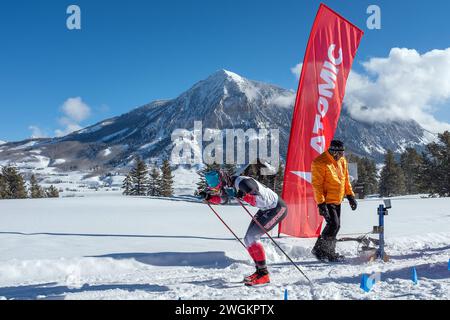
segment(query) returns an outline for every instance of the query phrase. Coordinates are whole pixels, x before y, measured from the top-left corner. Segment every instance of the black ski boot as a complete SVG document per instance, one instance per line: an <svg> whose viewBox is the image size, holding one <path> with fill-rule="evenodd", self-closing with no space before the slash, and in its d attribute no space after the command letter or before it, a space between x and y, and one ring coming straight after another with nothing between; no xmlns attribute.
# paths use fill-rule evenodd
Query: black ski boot
<svg viewBox="0 0 450 320"><path fill-rule="evenodd" d="M320 235L315 245L311 252L319 261L327 261L328 257L326 245L326 242Z"/></svg>
<svg viewBox="0 0 450 320"><path fill-rule="evenodd" d="M327 248L328 250L327 254L328 253L327 257L329 262L341 262L345 261L345 256L341 255L338 253L336 253L336 246L337 240L335 239L330 239L332 240L327 240L328 244Z"/></svg>

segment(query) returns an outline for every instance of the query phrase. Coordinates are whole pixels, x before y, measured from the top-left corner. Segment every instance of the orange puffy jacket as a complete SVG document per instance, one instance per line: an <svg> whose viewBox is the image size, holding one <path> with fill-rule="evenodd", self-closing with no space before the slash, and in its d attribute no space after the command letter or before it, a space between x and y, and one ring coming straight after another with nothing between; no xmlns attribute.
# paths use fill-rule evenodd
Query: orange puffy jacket
<svg viewBox="0 0 450 320"><path fill-rule="evenodd" d="M349 180L348 165L346 159L343 157L336 161L328 151L326 151L314 160L312 164L312 185L314 190L314 194L317 204L325 203L330 204L341 204L345 195L350 195L354 196L354 194Z"/></svg>

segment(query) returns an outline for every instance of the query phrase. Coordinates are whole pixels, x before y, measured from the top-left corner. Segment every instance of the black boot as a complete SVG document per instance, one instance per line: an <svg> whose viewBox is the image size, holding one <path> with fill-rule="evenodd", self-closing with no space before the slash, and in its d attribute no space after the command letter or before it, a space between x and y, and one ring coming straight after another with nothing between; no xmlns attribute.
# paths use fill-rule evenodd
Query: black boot
<svg viewBox="0 0 450 320"><path fill-rule="evenodd" d="M333 262L341 262L345 260L345 256L336 253L336 246L337 240L335 239L329 239L328 241L327 239L328 245L327 247L328 251L328 261Z"/></svg>
<svg viewBox="0 0 450 320"><path fill-rule="evenodd" d="M315 245L311 252L319 261L326 261L328 258L326 247L326 242L320 235Z"/></svg>

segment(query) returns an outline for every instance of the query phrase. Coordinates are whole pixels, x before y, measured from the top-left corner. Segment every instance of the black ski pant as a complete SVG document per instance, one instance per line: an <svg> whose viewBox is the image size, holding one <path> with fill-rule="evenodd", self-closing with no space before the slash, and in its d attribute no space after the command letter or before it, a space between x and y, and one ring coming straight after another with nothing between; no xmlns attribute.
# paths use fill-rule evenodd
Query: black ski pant
<svg viewBox="0 0 450 320"><path fill-rule="evenodd" d="M286 217L287 213L287 207L284 201L280 197L276 207L272 209L266 210L260 210L256 213L255 218L264 228L267 232L271 230L281 221ZM256 222L252 219L244 239L245 244L247 247L260 239L265 233Z"/></svg>
<svg viewBox="0 0 450 320"><path fill-rule="evenodd" d="M327 204L328 211L330 216L325 218L326 222L326 225L322 232L322 233L321 237L326 240L332 240L336 239L336 237L340 229L340 221L341 209L341 205L329 204Z"/></svg>

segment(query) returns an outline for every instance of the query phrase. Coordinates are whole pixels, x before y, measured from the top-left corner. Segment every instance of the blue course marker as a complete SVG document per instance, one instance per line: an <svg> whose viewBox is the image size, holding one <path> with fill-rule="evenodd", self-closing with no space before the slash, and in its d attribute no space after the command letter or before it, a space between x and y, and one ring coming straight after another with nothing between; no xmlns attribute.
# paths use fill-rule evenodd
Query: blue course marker
<svg viewBox="0 0 450 320"><path fill-rule="evenodd" d="M284 300L288 300L288 291L289 290L285 289L284 296Z"/></svg>
<svg viewBox="0 0 450 320"><path fill-rule="evenodd" d="M417 284L418 282L418 277L417 272L415 267L413 267L412 270L412 280L414 284Z"/></svg>
<svg viewBox="0 0 450 320"><path fill-rule="evenodd" d="M361 281L360 288L364 290L365 292L369 292L372 288L374 284L374 279L372 279L369 275L365 274L362 275Z"/></svg>

